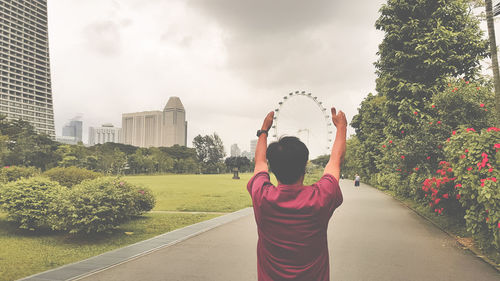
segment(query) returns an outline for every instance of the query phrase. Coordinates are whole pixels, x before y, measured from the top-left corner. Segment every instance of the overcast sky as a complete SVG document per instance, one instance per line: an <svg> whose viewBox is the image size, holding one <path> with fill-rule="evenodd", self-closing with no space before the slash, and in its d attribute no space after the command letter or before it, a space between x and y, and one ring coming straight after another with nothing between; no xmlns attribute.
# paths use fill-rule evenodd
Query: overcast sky
<svg viewBox="0 0 500 281"><path fill-rule="evenodd" d="M376 87L373 62L377 59L376 52L383 35L373 27L383 0L358 1L332 0L305 1L301 0L190 0L49 0L49 32L56 129L57 135L61 135L62 126L71 118L81 114L84 125L84 142L87 141L88 127L110 122L121 127L121 113L162 109L170 96L179 96L187 110L188 130L188 147L195 135L216 132L222 137L227 150L234 142L243 150L247 150L266 113L274 109L283 96L291 91L300 90L311 92L328 106L333 105L345 111L349 122L364 97Z"/></svg>

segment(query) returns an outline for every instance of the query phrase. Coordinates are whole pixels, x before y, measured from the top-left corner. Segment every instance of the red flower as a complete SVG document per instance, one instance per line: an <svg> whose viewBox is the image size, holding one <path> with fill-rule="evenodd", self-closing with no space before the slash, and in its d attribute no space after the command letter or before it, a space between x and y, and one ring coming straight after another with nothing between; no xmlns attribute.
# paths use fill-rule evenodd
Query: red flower
<svg viewBox="0 0 500 281"><path fill-rule="evenodd" d="M431 105L432 108L435 108L435 105Z"/></svg>
<svg viewBox="0 0 500 281"><path fill-rule="evenodd" d="M452 135L456 135L456 131L452 131Z"/></svg>
<svg viewBox="0 0 500 281"><path fill-rule="evenodd" d="M389 140L389 143L392 144L392 140Z"/></svg>
<svg viewBox="0 0 500 281"><path fill-rule="evenodd" d="M434 124L432 123L434 122L429 122L430 125Z"/></svg>
<svg viewBox="0 0 500 281"><path fill-rule="evenodd" d="M465 153L468 153L470 151L467 149L465 149Z"/></svg>
<svg viewBox="0 0 500 281"><path fill-rule="evenodd" d="M500 131L500 128L492 127L491 127L487 129L488 132L493 131Z"/></svg>
<svg viewBox="0 0 500 281"><path fill-rule="evenodd" d="M400 158L405 159L405 156L403 155L400 156L402 157Z"/></svg>
<svg viewBox="0 0 500 281"><path fill-rule="evenodd" d="M419 167L415 167L415 171L418 171L419 169Z"/></svg>
<svg viewBox="0 0 500 281"><path fill-rule="evenodd" d="M470 171L472 170L472 167L468 167L467 170Z"/></svg>
<svg viewBox="0 0 500 281"><path fill-rule="evenodd" d="M387 145L382 145L383 148L387 147L385 146Z"/></svg>
<svg viewBox="0 0 500 281"><path fill-rule="evenodd" d="M438 198L436 200L435 198L434 204L436 204L436 205L442 200Z"/></svg>
<svg viewBox="0 0 500 281"><path fill-rule="evenodd" d="M469 84L469 81L464 82L467 84Z"/></svg>
<svg viewBox="0 0 500 281"><path fill-rule="evenodd" d="M416 111L415 110L414 115L418 115L418 112Z"/></svg>
<svg viewBox="0 0 500 281"><path fill-rule="evenodd" d="M490 218L489 220L489 217L486 217L486 222L489 222Z"/></svg>
<svg viewBox="0 0 500 281"><path fill-rule="evenodd" d="M484 107L485 105L486 104L482 103L481 102L480 107Z"/></svg>
<svg viewBox="0 0 500 281"><path fill-rule="evenodd" d="M437 124L441 124L441 121L437 121Z"/></svg>
<svg viewBox="0 0 500 281"><path fill-rule="evenodd" d="M438 145L438 149L441 149L443 147L440 145Z"/></svg>
<svg viewBox="0 0 500 281"><path fill-rule="evenodd" d="M459 194L458 195L457 193L456 198L458 201L461 197L461 195Z"/></svg>
<svg viewBox="0 0 500 281"><path fill-rule="evenodd" d="M404 134L404 130L402 130L401 133Z"/></svg>
<svg viewBox="0 0 500 281"><path fill-rule="evenodd" d="M499 149L500 147L500 143L496 143L498 144L494 144L494 148L497 149Z"/></svg>
<svg viewBox="0 0 500 281"><path fill-rule="evenodd" d="M488 172L491 172L489 173L493 172L493 168L489 168Z"/></svg>
<svg viewBox="0 0 500 281"><path fill-rule="evenodd" d="M466 132L471 132L469 131L476 132L474 128L468 128L467 127Z"/></svg>
<svg viewBox="0 0 500 281"><path fill-rule="evenodd" d="M461 155L462 160L463 159L467 157L465 155Z"/></svg>
<svg viewBox="0 0 500 281"><path fill-rule="evenodd" d="M498 223L498 229L500 229L500 220Z"/></svg>
<svg viewBox="0 0 500 281"><path fill-rule="evenodd" d="M449 199L449 194L443 194L443 198L448 199Z"/></svg>
<svg viewBox="0 0 500 281"><path fill-rule="evenodd" d="M428 160L432 157L428 156L427 159Z"/></svg>
<svg viewBox="0 0 500 281"><path fill-rule="evenodd" d="M447 142L450 142L450 138L447 138Z"/></svg>
<svg viewBox="0 0 500 281"><path fill-rule="evenodd" d="M477 90L481 89L479 88L481 87L477 87Z"/></svg>

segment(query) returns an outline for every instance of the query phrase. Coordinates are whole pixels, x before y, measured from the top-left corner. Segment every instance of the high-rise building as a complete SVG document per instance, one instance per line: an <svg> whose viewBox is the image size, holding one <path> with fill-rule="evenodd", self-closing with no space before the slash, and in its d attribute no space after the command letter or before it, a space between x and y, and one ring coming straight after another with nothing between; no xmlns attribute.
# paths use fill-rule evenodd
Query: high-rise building
<svg viewBox="0 0 500 281"><path fill-rule="evenodd" d="M231 144L231 149L230 153L231 157L239 157L241 155L241 151L238 146L237 144L233 144L232 146Z"/></svg>
<svg viewBox="0 0 500 281"><path fill-rule="evenodd" d="M83 122L79 120L72 120L62 128L62 136L65 137L73 137L77 143L82 141L82 132Z"/></svg>
<svg viewBox="0 0 500 281"><path fill-rule="evenodd" d="M177 97L170 97L163 111L152 111L132 113L126 113L122 114L122 121L123 143L141 147L168 147L176 144L186 146L187 144L187 128L186 113L181 100Z"/></svg>
<svg viewBox="0 0 500 281"><path fill-rule="evenodd" d="M253 159L255 154L257 144L257 140L255 139L250 141L250 151L251 159Z"/></svg>
<svg viewBox="0 0 500 281"><path fill-rule="evenodd" d="M122 143L122 129L115 127L111 124L104 124L100 127L89 127L89 142L88 142L90 146L98 144L103 144L107 142Z"/></svg>
<svg viewBox="0 0 500 281"><path fill-rule="evenodd" d="M37 132L55 136L53 106L50 71L47 14L47 0L27 1L1 0L0 6L0 113L10 119L20 119L28 121L34 126Z"/></svg>

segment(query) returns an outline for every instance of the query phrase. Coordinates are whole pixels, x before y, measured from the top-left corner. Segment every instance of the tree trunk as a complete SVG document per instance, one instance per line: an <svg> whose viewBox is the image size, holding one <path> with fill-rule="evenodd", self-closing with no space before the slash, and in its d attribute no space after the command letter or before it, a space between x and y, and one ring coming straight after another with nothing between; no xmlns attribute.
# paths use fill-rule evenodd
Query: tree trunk
<svg viewBox="0 0 500 281"><path fill-rule="evenodd" d="M492 0L485 0L486 8L486 15L488 30L489 39L490 45L490 49L492 61L493 76L494 80L495 92L496 122L496 126L500 128L500 75L499 71L497 51L495 35L494 23L492 7Z"/></svg>

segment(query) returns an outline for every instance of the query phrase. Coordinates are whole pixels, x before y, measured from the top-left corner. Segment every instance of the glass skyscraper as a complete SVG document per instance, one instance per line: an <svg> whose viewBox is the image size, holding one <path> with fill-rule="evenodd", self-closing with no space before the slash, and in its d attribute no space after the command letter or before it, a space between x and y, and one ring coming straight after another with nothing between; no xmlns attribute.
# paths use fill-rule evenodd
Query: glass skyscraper
<svg viewBox="0 0 500 281"><path fill-rule="evenodd" d="M0 0L0 114L4 115L11 119L20 119L28 121L34 126L37 132L55 137L53 105L51 86L48 35L47 8L47 0Z"/></svg>

